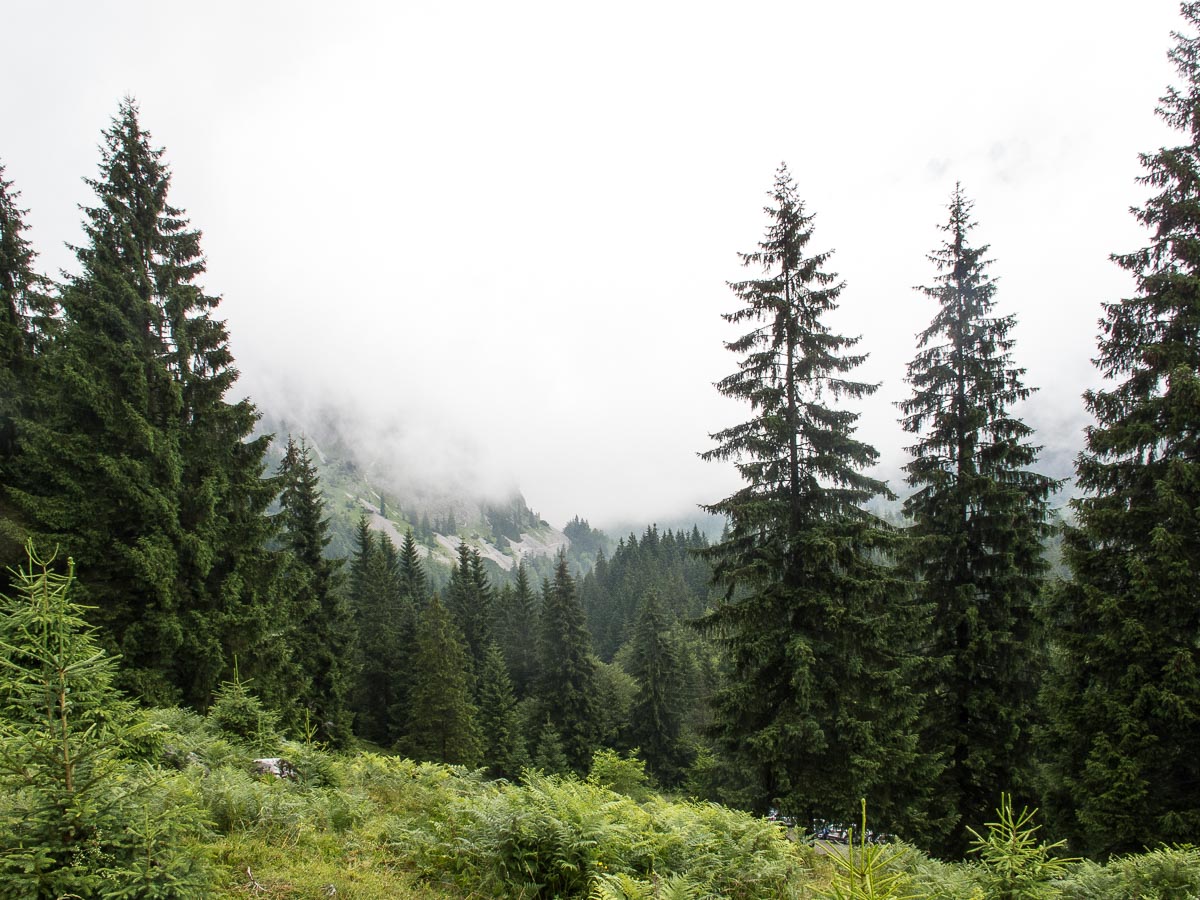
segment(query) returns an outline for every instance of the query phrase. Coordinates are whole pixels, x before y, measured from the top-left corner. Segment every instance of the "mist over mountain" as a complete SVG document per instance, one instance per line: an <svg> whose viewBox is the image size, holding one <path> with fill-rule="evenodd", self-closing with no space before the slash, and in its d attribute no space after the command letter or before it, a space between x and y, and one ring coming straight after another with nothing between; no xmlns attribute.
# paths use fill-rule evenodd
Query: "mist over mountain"
<svg viewBox="0 0 1200 900"><path fill-rule="evenodd" d="M712 541L721 535L725 519L705 512L703 505L720 499L712 487L713 470L724 469L727 492L738 487L732 464L700 464L709 478L696 484L697 501L682 504L672 497L657 506L645 503L621 512L606 504L599 511L588 507L594 488L585 476L572 491L526 493L529 481L545 486L542 452L521 453L517 436L503 430L490 443L457 427L451 415L432 408L396 408L376 405L368 394L350 394L334 401L306 391L296 382L286 387L251 375L248 382L258 385L254 399L263 415L258 432L275 434L273 457L277 461L288 436L307 439L319 460L327 492L338 514L332 551L349 556L351 526L363 510L378 517L380 502L390 509L393 519L417 525L423 515L435 523L483 526L490 539L487 511L518 509L513 521L555 532L565 543L564 527L575 517L602 531L610 542L641 532L651 523L663 529L690 531L695 526ZM1039 403L1040 392L1024 405L1041 449L1035 470L1063 483L1051 502L1062 507L1075 495L1074 467L1087 417L1080 401L1075 409ZM869 506L877 513L899 524L903 500L910 492L903 468L909 458L889 424L871 403L864 418L864 436L880 433L888 442L871 473L887 482L897 499L876 498ZM593 479L620 477L620 472L590 472ZM536 448L539 431L532 425L527 444ZM695 454L685 454L681 462L693 463ZM560 461L570 469L570 459Z"/></svg>

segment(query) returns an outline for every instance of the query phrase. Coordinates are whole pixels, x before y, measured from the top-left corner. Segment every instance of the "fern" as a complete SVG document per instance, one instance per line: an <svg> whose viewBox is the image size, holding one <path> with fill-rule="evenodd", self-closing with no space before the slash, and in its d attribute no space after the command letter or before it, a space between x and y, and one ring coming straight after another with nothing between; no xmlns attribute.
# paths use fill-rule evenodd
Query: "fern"
<svg viewBox="0 0 1200 900"><path fill-rule="evenodd" d="M641 880L625 874L601 875L593 884L588 900L718 900L720 895L711 892L708 884L683 873L660 878L652 874L648 880Z"/></svg>

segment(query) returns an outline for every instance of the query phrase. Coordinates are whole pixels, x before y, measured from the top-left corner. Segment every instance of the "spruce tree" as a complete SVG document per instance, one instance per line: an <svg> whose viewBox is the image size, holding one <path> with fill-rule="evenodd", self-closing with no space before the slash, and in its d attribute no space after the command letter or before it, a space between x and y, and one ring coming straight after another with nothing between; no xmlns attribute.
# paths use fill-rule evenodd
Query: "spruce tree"
<svg viewBox="0 0 1200 900"><path fill-rule="evenodd" d="M1028 443L1031 431L1010 409L1030 394L1012 360L1014 317L993 315L996 284L988 274L987 246L971 246L971 206L959 186L952 194L943 245L929 257L939 273L933 285L918 289L939 303L931 324L918 338L919 351L907 369L914 396L900 404L905 430L917 436L906 471L914 491L903 507L912 524L906 562L920 599L932 616L926 651L931 665L922 686L930 699L922 720L922 752L944 764L933 792L936 826L925 831L926 846L942 854L961 856L970 847L971 829L979 832L1001 792L1013 792L1032 802L1032 726L1043 661L1034 621L1043 572L1042 541L1048 533L1046 500L1055 482L1028 470L1040 449Z"/></svg>
<svg viewBox="0 0 1200 900"><path fill-rule="evenodd" d="M416 759L471 766L479 762L482 744L476 718L478 710L471 700L469 660L458 630L436 595L418 617L413 665L415 677L411 693L411 716L401 748Z"/></svg>
<svg viewBox="0 0 1200 900"><path fill-rule="evenodd" d="M36 255L24 233L27 227L23 221L24 211L16 204L20 195L4 177L4 166L0 163L0 483L10 483L16 466L18 421L26 407L27 399L33 389L35 357L45 335L51 303L46 295L49 283L33 269ZM0 495L0 563L16 565L21 557L20 526L4 496Z"/></svg>
<svg viewBox="0 0 1200 900"><path fill-rule="evenodd" d="M368 670L374 663L372 642L378 625L373 614L381 595L375 579L378 548L367 517L363 512L355 529L353 554L349 561L348 594L347 598L351 621L352 648L351 653L352 684L348 703L354 718L355 735L380 743L386 742L387 714L374 703L375 697Z"/></svg>
<svg viewBox="0 0 1200 900"><path fill-rule="evenodd" d="M48 280L35 271L36 254L24 233L27 229L24 219L25 212L17 204L20 193L13 189L13 183L4 179L5 167L0 163L0 379L0 405L0 461L7 459L14 451L14 421L18 391L28 388L27 381L35 354L45 340L53 305L47 294L50 286Z"/></svg>
<svg viewBox="0 0 1200 900"><path fill-rule="evenodd" d="M482 738L482 763L493 777L516 778L528 763L516 698L503 654L495 643L489 645L479 681L478 725Z"/></svg>
<svg viewBox="0 0 1200 900"><path fill-rule="evenodd" d="M108 640L126 658L120 676L125 686L150 701L205 704L235 655L255 660L255 674L282 657L271 641L274 566L265 546L274 529L265 513L276 489L262 477L267 437L248 439L258 414L248 400L230 404L223 398L236 379L224 324L211 316L220 299L205 294L196 282L204 270L199 234L169 201L170 172L139 122L137 108L127 99L103 137L99 177L90 181L98 204L85 210L85 242L76 250L81 269L62 290L62 321L43 353L17 442L23 461L6 485L20 525L45 541L69 547L90 574L85 597Z"/></svg>
<svg viewBox="0 0 1200 900"><path fill-rule="evenodd" d="M532 767L548 775L566 775L572 773L573 767L565 752L561 736L550 719L545 718L532 739L531 758ZM573 770L578 773L578 769Z"/></svg>
<svg viewBox="0 0 1200 900"><path fill-rule="evenodd" d="M460 541L457 563L452 569L447 592L447 607L463 635L471 663L472 673L477 676L481 671L488 644L492 641L493 592L478 550Z"/></svg>
<svg viewBox="0 0 1200 900"><path fill-rule="evenodd" d="M83 270L63 288L63 330L44 355L40 377L20 432L21 466L7 486L22 521L43 545L68 547L90 576L80 599L96 608L93 620L104 628L109 648L118 648L126 660L120 676L125 686L154 703L181 700L172 671L185 640L179 598L183 533L180 524L183 459L180 451L181 389L166 365L169 342L162 296L155 291L156 263L176 257L191 259L193 249L170 242L158 227L166 215L167 173L136 122L136 112L127 102L104 136L99 178L90 181L99 205L85 210L86 243L75 251Z"/></svg>
<svg viewBox="0 0 1200 900"><path fill-rule="evenodd" d="M536 595L529 582L529 571L523 559L517 566L515 580L512 585L506 585L497 603L497 637L504 655L517 697L523 699L533 692L537 676L537 652L536 637L539 612Z"/></svg>
<svg viewBox="0 0 1200 900"><path fill-rule="evenodd" d="M370 561L376 549L374 536L371 532L367 516L363 512L355 529L354 544L354 554L349 563L349 589L351 597L363 596L368 590L370 575ZM351 604L357 610L358 604Z"/></svg>
<svg viewBox="0 0 1200 900"><path fill-rule="evenodd" d="M410 669L408 657L412 650L412 604L401 594L397 571L398 554L386 535L373 535L363 517L357 535L357 549L351 565L351 593L349 600L355 638L354 653L356 674L351 703L356 720L356 734L381 745L390 745L402 735L406 726Z"/></svg>
<svg viewBox="0 0 1200 900"><path fill-rule="evenodd" d="M117 661L102 650L94 630L81 618L84 611L74 600L74 563L68 559L65 574L57 571L53 559L39 559L29 543L26 565L16 572L13 596L0 596L0 814L0 896L28 898L147 896L204 897L210 886L195 855L176 850L195 825L187 820L198 812L174 797L165 806L143 768L131 761L135 748L149 740L152 728L114 686ZM151 815L155 818L153 830L140 825Z"/></svg>
<svg viewBox="0 0 1200 900"><path fill-rule="evenodd" d="M401 593L409 598L417 608L423 607L427 601L429 592L428 581L413 531L410 527L406 533L400 549L398 568L398 574L400 581Z"/></svg>
<svg viewBox="0 0 1200 900"><path fill-rule="evenodd" d="M1086 494L1072 503L1076 526L1066 529L1065 556L1074 576L1053 599L1056 671L1047 692L1050 722L1045 747L1050 758L1048 806L1080 851L1111 854L1163 843L1194 841L1200 830L1200 405L1200 258L1195 237L1200 228L1200 36L1177 33L1170 55L1182 83L1162 97L1159 116L1182 136L1180 144L1141 156L1145 174L1139 179L1153 194L1134 215L1150 232L1148 246L1113 259L1134 278L1134 295L1105 305L1096 364L1111 386L1086 392L1083 399L1095 419L1077 462L1077 484ZM1181 9L1191 32L1200 26L1200 3L1185 3Z"/></svg>
<svg viewBox="0 0 1200 900"><path fill-rule="evenodd" d="M651 772L661 784L673 785L680 779L685 762L681 738L682 719L685 712L682 677L682 664L668 631L668 623L656 593L651 591L645 595L632 638L628 672L639 682L631 711L629 729L629 743L638 748Z"/></svg>
<svg viewBox="0 0 1200 900"><path fill-rule="evenodd" d="M47 327L44 321L51 305L46 293L48 281L34 270L36 254L24 233L27 229L24 219L25 212L16 204L21 193L13 189L13 182L4 179L5 167L0 162L0 370L20 368L33 356L41 328Z"/></svg>
<svg viewBox="0 0 1200 900"><path fill-rule="evenodd" d="M573 580L569 573L565 554L560 554L553 583L546 586L538 629L539 678L537 696L539 707L559 737L569 765L578 773L586 772L596 745L599 715L597 705L596 662L591 653L590 639Z"/></svg>
<svg viewBox="0 0 1200 900"><path fill-rule="evenodd" d="M920 775L914 732L918 702L909 685L916 623L905 584L886 563L895 538L862 504L889 491L883 483L861 472L877 460L876 450L853 436L857 413L827 403L869 395L877 388L847 376L865 357L850 352L859 339L834 334L823 321L835 308L844 283L826 269L829 252L810 252L813 216L805 212L786 167L779 168L766 212L771 221L758 250L741 256L744 265L762 268L763 277L730 285L743 305L724 319L750 329L725 347L740 357L737 371L716 384L721 394L750 403L753 418L712 435L717 446L701 455L708 460L734 460L746 485L706 510L729 518L729 534L707 552L725 599L702 620L706 630L720 640L732 669L729 682L715 699L715 733L726 748L759 782L758 806L774 803L806 819L852 820L860 796L870 796L881 824L903 819Z"/></svg>
<svg viewBox="0 0 1200 900"><path fill-rule="evenodd" d="M288 572L294 576L291 641L292 656L304 675L305 689L297 691L288 707L297 717L301 709L308 714L308 723L319 739L334 746L344 746L351 738L350 719L347 697L351 679L350 643L351 635L350 613L337 580L340 561L326 559L324 551L330 541L318 476L309 448L303 440L298 445L289 437L279 471L283 545L290 555Z"/></svg>

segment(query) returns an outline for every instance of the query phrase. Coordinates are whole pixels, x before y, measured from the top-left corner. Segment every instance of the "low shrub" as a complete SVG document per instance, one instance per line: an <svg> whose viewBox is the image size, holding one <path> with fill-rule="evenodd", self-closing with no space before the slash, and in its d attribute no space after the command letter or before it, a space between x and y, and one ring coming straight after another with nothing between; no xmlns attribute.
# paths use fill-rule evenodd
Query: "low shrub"
<svg viewBox="0 0 1200 900"><path fill-rule="evenodd" d="M1056 885L1063 900L1193 900L1200 895L1200 849L1189 846L1180 846L1112 859L1105 865L1089 862L1082 863Z"/></svg>
<svg viewBox="0 0 1200 900"><path fill-rule="evenodd" d="M650 797L654 789L650 778L646 771L646 763L637 757L637 750L632 750L624 757L618 752L607 748L598 750L593 755L591 766L587 779L589 784L608 789L640 801Z"/></svg>

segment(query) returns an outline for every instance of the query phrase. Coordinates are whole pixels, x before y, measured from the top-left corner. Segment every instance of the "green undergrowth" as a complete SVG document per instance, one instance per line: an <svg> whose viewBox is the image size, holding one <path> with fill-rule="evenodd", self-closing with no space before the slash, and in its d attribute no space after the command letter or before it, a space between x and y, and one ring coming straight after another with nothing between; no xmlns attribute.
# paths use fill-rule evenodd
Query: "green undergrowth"
<svg viewBox="0 0 1200 900"><path fill-rule="evenodd" d="M151 714L159 735L158 766L175 770L161 782L167 803L198 810L205 823L187 849L195 858L209 861L213 897L470 898L586 898L592 900L775 898L850 900L1084 900L1186 900L1200 896L1200 851L1190 847L1165 848L1100 864L1061 858L1053 845L1040 841L1031 811L1014 811L1006 798L969 862L943 863L905 845L810 846L763 819L713 804L664 797L646 788L635 760L601 752L587 781L527 772L519 782L489 781L481 773L374 752L334 754L301 743L278 741L269 748L295 768L289 779L257 772L253 758L265 745L250 749L193 713L171 710ZM616 779L626 792L608 787Z"/></svg>
<svg viewBox="0 0 1200 900"><path fill-rule="evenodd" d="M771 822L710 803L667 798L653 791L642 760L607 749L596 752L587 780L528 771L517 782L489 781L478 771L404 759L382 752L330 753L310 741L285 740L273 715L238 676L221 686L206 717L181 709L142 711L113 688L114 666L69 598L73 569L57 572L29 548L29 567L17 574L16 597L0 596L0 900L205 900L209 898L479 898L628 900L684 898L750 900L1190 900L1200 896L1200 850L1182 845L1096 863L1071 859L1041 837L1035 813L1002 797L996 819L975 837L973 861L946 865L900 844L809 845ZM865 800L858 835L868 834Z"/></svg>
<svg viewBox="0 0 1200 900"><path fill-rule="evenodd" d="M310 744L285 740L269 728L242 727L255 722L253 702L239 725L220 709L206 717L178 709L151 711L113 765L110 785L117 802L101 821L127 838L82 847L66 863L76 867L53 883L72 877L81 897L352 898L387 900L418 898L580 898L584 900L655 900L723 898L821 900L1184 900L1200 897L1200 849L1179 846L1111 860L1106 864L1064 859L1038 837L1031 811L1014 812L1006 799L969 863L942 863L904 845L808 845L767 820L709 803L663 797L650 789L637 758L600 751L587 780L528 772L518 782L488 781L482 773L375 752L332 753ZM0 897L59 897L14 879ZM288 778L264 772L256 761L264 756L286 759ZM121 857L125 845L143 850ZM4 857L15 866L26 857Z"/></svg>
<svg viewBox="0 0 1200 900"><path fill-rule="evenodd" d="M668 884L692 897L771 898L809 897L820 862L812 849L792 841L772 822L707 803L668 800L639 786L636 799L608 788L602 776L587 781L528 772L519 782L489 781L479 772L370 752L334 754L300 743L276 740L250 746L189 711L164 710L150 716L161 737L158 765L176 770L170 784L176 802L197 808L206 822L191 850L211 861L215 896L304 897L494 897L517 898L659 896ZM286 759L294 773L286 779L257 771L255 757L268 754ZM602 755L597 771L610 776L616 760Z"/></svg>

